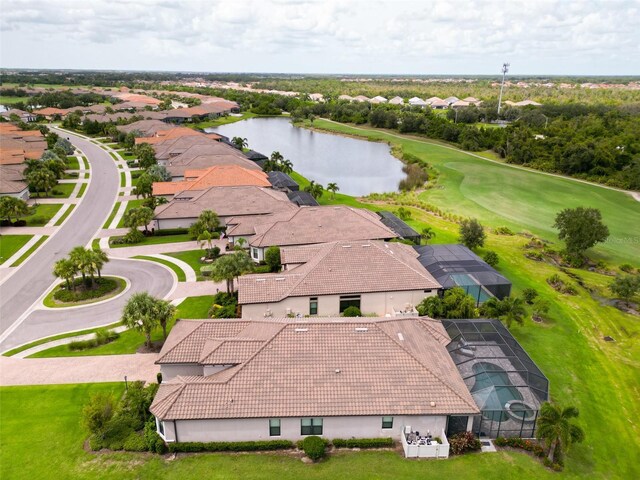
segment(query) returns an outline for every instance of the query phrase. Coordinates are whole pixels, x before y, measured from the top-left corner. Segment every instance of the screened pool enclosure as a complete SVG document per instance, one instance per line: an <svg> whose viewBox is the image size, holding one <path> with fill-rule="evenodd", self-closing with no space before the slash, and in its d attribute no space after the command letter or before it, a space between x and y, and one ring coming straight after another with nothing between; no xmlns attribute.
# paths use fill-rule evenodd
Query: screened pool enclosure
<svg viewBox="0 0 640 480"><path fill-rule="evenodd" d="M443 320L442 322L452 340L447 347L450 355L463 378L474 400L481 411L481 415L474 419L473 430L477 435L493 438L500 436L509 437L534 437L540 405L548 399L549 384L548 380L502 323L497 320L480 319L478 320Z"/></svg>

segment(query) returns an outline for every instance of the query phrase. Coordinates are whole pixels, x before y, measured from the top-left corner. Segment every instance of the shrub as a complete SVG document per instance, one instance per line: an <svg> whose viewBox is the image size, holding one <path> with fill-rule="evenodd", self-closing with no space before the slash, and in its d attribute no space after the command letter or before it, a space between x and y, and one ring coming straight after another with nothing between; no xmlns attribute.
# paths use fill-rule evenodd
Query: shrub
<svg viewBox="0 0 640 480"><path fill-rule="evenodd" d="M502 227L498 227L494 229L494 233L498 235L507 235L511 236L515 234L510 228L503 226Z"/></svg>
<svg viewBox="0 0 640 480"><path fill-rule="evenodd" d="M111 342L117 339L120 335L116 332L112 330L102 328L95 331L95 340L98 345L103 345Z"/></svg>
<svg viewBox="0 0 640 480"><path fill-rule="evenodd" d="M525 302L530 305L533 304L534 299L538 296L538 292L535 289L531 288L527 288L522 291L522 296Z"/></svg>
<svg viewBox="0 0 640 480"><path fill-rule="evenodd" d="M124 447L124 442L130 434L134 432L136 427L138 426L136 418L126 414L113 417L106 425L102 433L102 442L103 446L112 450L122 450Z"/></svg>
<svg viewBox="0 0 640 480"><path fill-rule="evenodd" d="M98 451L103 448L102 444L102 440L97 435L93 435L89 437L89 448L93 451Z"/></svg>
<svg viewBox="0 0 640 480"><path fill-rule="evenodd" d="M492 267L496 267L498 265L499 261L499 257L496 252L492 251L488 251L483 258L486 263Z"/></svg>
<svg viewBox="0 0 640 480"><path fill-rule="evenodd" d="M136 229L132 229L125 235L122 238L123 243L128 244L136 244L142 242L144 239L144 234L140 231Z"/></svg>
<svg viewBox="0 0 640 480"><path fill-rule="evenodd" d="M99 298L106 295L116 289L119 284L116 280L103 277L96 280L97 287L89 290L67 290L66 288L62 288L56 291L53 296L55 300L66 303L76 302ZM82 279L76 279L73 283L77 286L82 284Z"/></svg>
<svg viewBox="0 0 640 480"><path fill-rule="evenodd" d="M453 436L449 439L450 449L452 455L457 455L465 453L471 451L477 451L481 449L481 443L472 432L462 432Z"/></svg>
<svg viewBox="0 0 640 480"><path fill-rule="evenodd" d="M293 442L286 440L271 440L269 441L253 441L231 442L187 442L173 443L169 444L168 449L171 452L230 452L253 451L264 451L290 449L294 446Z"/></svg>
<svg viewBox="0 0 640 480"><path fill-rule="evenodd" d="M148 450L146 441L143 435L137 432L133 432L126 438L123 445L123 450L128 451L142 452Z"/></svg>
<svg viewBox="0 0 640 480"><path fill-rule="evenodd" d="M349 306L344 310L343 315L345 317L361 317L362 315L361 311L358 307L354 306Z"/></svg>
<svg viewBox="0 0 640 480"><path fill-rule="evenodd" d="M162 374L163 373L159 372L157 374L157 382L159 386L162 382L163 376L162 378Z"/></svg>
<svg viewBox="0 0 640 480"><path fill-rule="evenodd" d="M83 340L73 341L68 344L68 349L71 351L80 351L89 349L97 347L97 342L93 339L89 339L87 340Z"/></svg>
<svg viewBox="0 0 640 480"><path fill-rule="evenodd" d="M184 234L188 233L188 229L186 228L174 228L170 229L167 229L157 230L154 232L154 236L168 236Z"/></svg>
<svg viewBox="0 0 640 480"><path fill-rule="evenodd" d="M634 269L635 268L631 265L627 263L624 264L619 266L620 270L626 273L632 273Z"/></svg>
<svg viewBox="0 0 640 480"><path fill-rule="evenodd" d="M108 423L113 417L116 405L116 403L112 395L104 393L98 393L91 396L89 401L84 407L82 411L82 424L90 433L97 434L101 433Z"/></svg>
<svg viewBox="0 0 640 480"><path fill-rule="evenodd" d="M265 252L265 262L270 268L270 272L275 272L279 271L281 267L281 263L280 248L276 246L270 246Z"/></svg>
<svg viewBox="0 0 640 480"><path fill-rule="evenodd" d="M326 444L320 437L316 436L309 436L304 439L302 443L302 447L305 453L308 457L314 461L318 460L325 456L325 452Z"/></svg>
<svg viewBox="0 0 640 480"><path fill-rule="evenodd" d="M394 443L393 439L389 437L384 438L377 438L343 439L335 439L331 442L335 448L360 448L364 449L369 448L376 448L393 447Z"/></svg>
<svg viewBox="0 0 640 480"><path fill-rule="evenodd" d="M150 418L145 424L143 432L143 437L148 451L157 453L162 454L166 452L167 448L163 440L159 435L156 430L156 424L154 419Z"/></svg>

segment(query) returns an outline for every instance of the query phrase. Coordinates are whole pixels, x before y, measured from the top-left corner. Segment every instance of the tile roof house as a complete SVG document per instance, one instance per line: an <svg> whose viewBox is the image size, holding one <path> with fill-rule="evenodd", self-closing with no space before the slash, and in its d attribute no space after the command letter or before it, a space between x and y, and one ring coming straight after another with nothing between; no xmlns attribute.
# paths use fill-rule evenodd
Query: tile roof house
<svg viewBox="0 0 640 480"><path fill-rule="evenodd" d="M279 171L272 171L267 174L270 182L274 189L286 192L299 191L299 185L287 174L283 172Z"/></svg>
<svg viewBox="0 0 640 480"><path fill-rule="evenodd" d="M212 210L218 214L223 226L228 218L249 215L264 215L276 212L291 211L298 208L290 202L285 194L272 189L253 186L238 186L236 187L211 187L205 190L197 191L184 191L178 194L168 203L156 208L155 220L157 229L176 228L186 228L193 224L203 210Z"/></svg>
<svg viewBox="0 0 640 480"><path fill-rule="evenodd" d="M2 123L0 126L0 164L5 165L22 163L28 159L39 159L47 148L47 143L43 136L39 130L22 130L15 125L8 123Z"/></svg>
<svg viewBox="0 0 640 480"><path fill-rule="evenodd" d="M184 180L173 182L153 182L153 196L162 196L168 199L181 192L192 190L204 190L211 187L228 186L255 186L268 188L272 186L268 179L267 174L261 171L248 169L235 165L218 165L201 170L186 170Z"/></svg>
<svg viewBox="0 0 640 480"><path fill-rule="evenodd" d="M370 103L375 104L379 104L386 103L389 101L384 97L380 96L376 96L370 99Z"/></svg>
<svg viewBox="0 0 640 480"><path fill-rule="evenodd" d="M339 95L338 99L341 100L352 101L355 99L352 96L348 95Z"/></svg>
<svg viewBox="0 0 640 480"><path fill-rule="evenodd" d="M423 99L417 97L413 97L408 101L409 105L414 106L424 107L428 105L427 104Z"/></svg>
<svg viewBox="0 0 640 480"><path fill-rule="evenodd" d="M434 98L429 104L432 109L444 109L448 108L449 104L445 101L437 98Z"/></svg>
<svg viewBox="0 0 640 480"><path fill-rule="evenodd" d="M401 97L397 96L389 100L389 104L400 105L404 104L404 99Z"/></svg>
<svg viewBox="0 0 640 480"><path fill-rule="evenodd" d="M28 186L24 180L24 171L26 167L26 164L23 163L19 164L0 164L0 196L9 196L19 198L25 201L29 199L29 191Z"/></svg>
<svg viewBox="0 0 640 480"><path fill-rule="evenodd" d="M319 206L317 207L301 207L290 212L290 217L275 220L271 223L263 223L263 219L256 219L252 217L230 219L227 234L231 242L235 242L238 238L243 238L248 241L253 259L258 262L264 260L264 251L271 246L292 246L325 243L340 240L388 240L399 236L382 224L379 217L374 213L367 210L343 206Z"/></svg>
<svg viewBox="0 0 640 480"><path fill-rule="evenodd" d="M367 102L371 100L367 97L363 95L359 95L352 98L353 101L362 102Z"/></svg>
<svg viewBox="0 0 640 480"><path fill-rule="evenodd" d="M190 148L196 145L207 145L213 151L217 149L226 153L231 151L223 149L224 145L208 135L187 135L173 138L165 139L161 142L152 144L159 164L166 166L166 161L185 152Z"/></svg>
<svg viewBox="0 0 640 480"><path fill-rule="evenodd" d="M273 274L244 275L238 279L238 297L242 310L242 319L256 319L272 316L305 315L340 316L348 306L356 306L365 314L398 316L417 315L415 308L425 297L436 295L440 285L422 266L417 259L418 255L410 246L395 242L361 240L357 241L341 241L324 244L281 248L281 262L285 271Z"/></svg>
<svg viewBox="0 0 640 480"><path fill-rule="evenodd" d="M175 324L157 359L164 379L150 408L155 417L158 433L168 442L241 441L279 439L297 440L308 435L319 435L329 439L342 438L400 437L406 427L446 439L447 422L456 415L458 425L463 415L470 430L474 416L480 413L446 348L450 338L440 322L427 318L395 319L373 318L334 318L294 320L286 319L236 320L181 320Z"/></svg>
<svg viewBox="0 0 640 480"><path fill-rule="evenodd" d="M51 107L48 107L37 110L34 110L33 113L44 117L48 120L52 119L56 116L64 117L68 114L73 111L73 108L69 109L63 109Z"/></svg>
<svg viewBox="0 0 640 480"><path fill-rule="evenodd" d="M444 101L445 102L450 105L460 100L459 98L454 96L452 96L445 98Z"/></svg>
<svg viewBox="0 0 640 480"><path fill-rule="evenodd" d="M135 131L139 132L143 137L152 136L161 131L170 130L174 128L174 127L159 120L149 119L145 119L125 125L121 125L116 127L117 130L126 134Z"/></svg>
<svg viewBox="0 0 640 480"><path fill-rule="evenodd" d="M13 115L17 116L20 121L27 122L33 122L37 120L37 115L33 113L13 108L15 109L10 109L0 113L0 117L1 117L8 121L11 121Z"/></svg>
<svg viewBox="0 0 640 480"><path fill-rule="evenodd" d="M155 148L156 152L162 151L165 159L158 159L158 163L166 167L171 175L173 180L179 180L184 178L186 170L191 170L204 169L218 165L236 165L250 170L261 171L260 167L253 162L247 159L240 151L221 142L215 142L208 139L205 143L199 144L196 137L196 144L187 146L187 148L183 148L175 144L162 150L158 147ZM174 156L174 152L181 152ZM155 157L158 158L158 152Z"/></svg>

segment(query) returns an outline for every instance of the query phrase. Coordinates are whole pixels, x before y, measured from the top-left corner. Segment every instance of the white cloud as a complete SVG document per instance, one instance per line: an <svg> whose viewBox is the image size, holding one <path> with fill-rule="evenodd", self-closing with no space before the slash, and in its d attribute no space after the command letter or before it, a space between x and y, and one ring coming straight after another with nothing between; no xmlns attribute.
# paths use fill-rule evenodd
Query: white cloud
<svg viewBox="0 0 640 480"><path fill-rule="evenodd" d="M2 53L0 60L4 67L76 68L179 69L214 71L285 71L344 72L487 73L497 71L502 60L511 60L513 73L640 73L640 0L584 1L556 0L517 1L491 0L376 1L300 0L185 0L181 1L67 0L1 0L3 13L0 23ZM619 72L615 59L627 58Z"/></svg>

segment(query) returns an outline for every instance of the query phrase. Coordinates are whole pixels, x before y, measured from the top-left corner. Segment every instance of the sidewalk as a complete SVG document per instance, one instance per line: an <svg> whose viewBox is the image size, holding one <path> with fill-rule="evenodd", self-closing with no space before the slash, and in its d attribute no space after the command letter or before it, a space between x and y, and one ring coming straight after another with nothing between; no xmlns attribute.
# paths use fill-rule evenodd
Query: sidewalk
<svg viewBox="0 0 640 480"><path fill-rule="evenodd" d="M226 282L215 282L210 280L199 282L179 282L173 292L169 295L167 299L171 300L195 296L214 295L219 292L226 292Z"/></svg>
<svg viewBox="0 0 640 480"><path fill-rule="evenodd" d="M4 227L0 228L0 235L51 235L56 232L59 227L52 227L45 226L41 227Z"/></svg>
<svg viewBox="0 0 640 480"><path fill-rule="evenodd" d="M149 245L135 246L109 249L108 253L110 256L122 258L127 258L139 255L151 255L174 252L200 249L197 241L186 241L188 242L169 243L165 244ZM223 249L224 247L218 244Z"/></svg>

